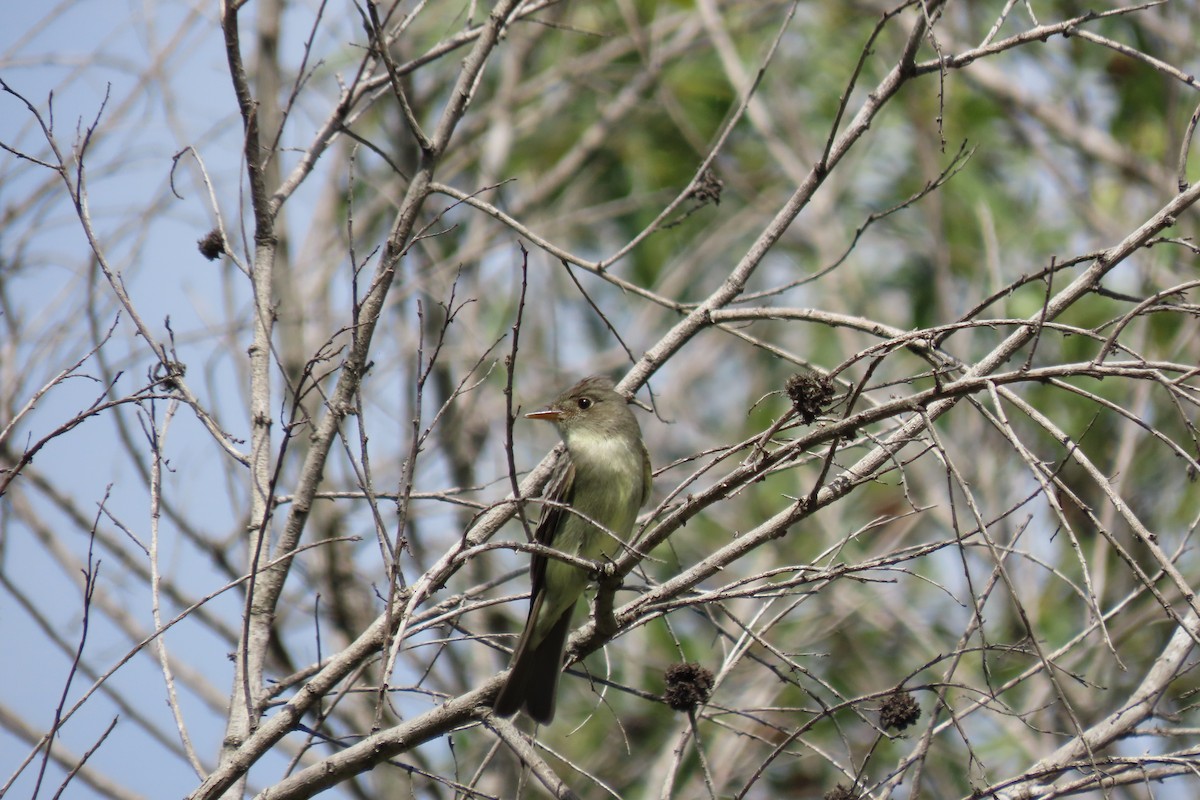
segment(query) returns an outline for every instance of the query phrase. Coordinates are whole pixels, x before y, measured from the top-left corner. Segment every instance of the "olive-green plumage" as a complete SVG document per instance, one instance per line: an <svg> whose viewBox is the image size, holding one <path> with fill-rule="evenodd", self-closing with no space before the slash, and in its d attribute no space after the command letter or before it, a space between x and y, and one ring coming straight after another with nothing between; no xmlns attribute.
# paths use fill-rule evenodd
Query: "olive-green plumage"
<svg viewBox="0 0 1200 800"><path fill-rule="evenodd" d="M567 390L545 409L526 416L555 422L568 451L545 493L546 500L534 535L537 542L566 553L590 560L616 556L631 534L638 510L648 498L651 484L650 462L636 418L609 379L593 375ZM496 714L510 716L523 708L532 719L545 724L553 720L558 681L573 611L590 578L585 570L555 559L534 555L531 564L531 599L529 616L513 656L509 675L494 704Z"/></svg>

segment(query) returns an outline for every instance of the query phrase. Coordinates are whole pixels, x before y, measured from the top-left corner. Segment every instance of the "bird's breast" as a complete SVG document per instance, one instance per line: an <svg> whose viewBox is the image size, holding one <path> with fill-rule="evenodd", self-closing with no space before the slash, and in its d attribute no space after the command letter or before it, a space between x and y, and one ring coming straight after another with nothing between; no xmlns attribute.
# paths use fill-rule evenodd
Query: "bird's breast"
<svg viewBox="0 0 1200 800"><path fill-rule="evenodd" d="M599 523L623 539L627 539L633 526L643 493L643 465L641 452L623 439L584 433L566 442L575 468L575 482L572 504L578 511Z"/></svg>

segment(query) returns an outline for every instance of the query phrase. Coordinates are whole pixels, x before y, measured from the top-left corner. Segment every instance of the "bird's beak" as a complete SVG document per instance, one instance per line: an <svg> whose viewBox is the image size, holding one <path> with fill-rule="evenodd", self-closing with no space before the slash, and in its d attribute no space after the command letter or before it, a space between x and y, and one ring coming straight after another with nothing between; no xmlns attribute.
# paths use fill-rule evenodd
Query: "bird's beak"
<svg viewBox="0 0 1200 800"><path fill-rule="evenodd" d="M562 419L563 413L558 409L553 407L549 407L538 411L528 413L524 416L529 419L554 421L556 422Z"/></svg>

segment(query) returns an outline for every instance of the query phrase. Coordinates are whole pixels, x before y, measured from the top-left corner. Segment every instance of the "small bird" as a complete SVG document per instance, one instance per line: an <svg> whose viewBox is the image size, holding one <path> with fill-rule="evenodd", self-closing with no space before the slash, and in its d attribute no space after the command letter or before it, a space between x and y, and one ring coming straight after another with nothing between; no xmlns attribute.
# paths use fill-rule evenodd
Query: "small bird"
<svg viewBox="0 0 1200 800"><path fill-rule="evenodd" d="M568 452L548 486L535 534L535 542L578 557L593 560L616 555L630 536L638 511L650 496L651 465L638 422L610 379L591 375L561 394L545 409L525 415L530 419L554 421ZM589 581L588 571L556 559L534 554L531 564L531 597L528 618L513 655L510 672L492 707L497 715L508 717L523 709L533 720L546 725L554 718L558 679L563 667L563 653L574 609Z"/></svg>

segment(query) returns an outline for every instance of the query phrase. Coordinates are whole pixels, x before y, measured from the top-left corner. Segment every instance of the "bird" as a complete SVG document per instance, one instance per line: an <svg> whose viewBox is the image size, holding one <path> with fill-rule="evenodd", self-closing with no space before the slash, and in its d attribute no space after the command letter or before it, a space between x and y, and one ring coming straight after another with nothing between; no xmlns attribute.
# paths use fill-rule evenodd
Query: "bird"
<svg viewBox="0 0 1200 800"><path fill-rule="evenodd" d="M544 409L525 415L528 419L553 421L567 450L544 494L545 501L534 534L535 542L590 561L613 557L629 539L639 510L649 498L651 483L651 462L636 418L609 378L596 375L585 378L565 391ZM492 706L495 713L505 718L522 710L537 723L548 724L554 719L558 683L566 641L576 603L589 582L589 573L583 568L535 553L530 565L531 589L528 617L513 654L508 675Z"/></svg>

